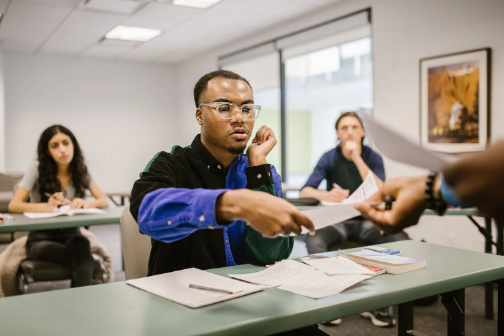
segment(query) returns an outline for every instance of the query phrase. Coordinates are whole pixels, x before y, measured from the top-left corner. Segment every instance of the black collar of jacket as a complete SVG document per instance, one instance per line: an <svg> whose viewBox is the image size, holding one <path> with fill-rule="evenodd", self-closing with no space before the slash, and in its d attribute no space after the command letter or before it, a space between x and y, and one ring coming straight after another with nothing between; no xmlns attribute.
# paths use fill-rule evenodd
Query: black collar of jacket
<svg viewBox="0 0 504 336"><path fill-rule="evenodd" d="M194 151L201 159L210 171L214 174L222 174L227 175L227 170L222 163L217 160L208 150L203 144L201 140L201 134L197 134L191 145L191 147Z"/></svg>

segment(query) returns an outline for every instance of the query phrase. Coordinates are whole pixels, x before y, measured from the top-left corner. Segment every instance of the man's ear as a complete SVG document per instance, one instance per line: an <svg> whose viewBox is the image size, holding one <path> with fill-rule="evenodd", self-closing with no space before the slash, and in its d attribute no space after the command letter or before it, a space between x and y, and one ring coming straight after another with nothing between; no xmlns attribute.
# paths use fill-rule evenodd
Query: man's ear
<svg viewBox="0 0 504 336"><path fill-rule="evenodd" d="M201 108L197 108L196 111L196 115L195 113L196 119L199 125L203 125L202 114L202 110Z"/></svg>

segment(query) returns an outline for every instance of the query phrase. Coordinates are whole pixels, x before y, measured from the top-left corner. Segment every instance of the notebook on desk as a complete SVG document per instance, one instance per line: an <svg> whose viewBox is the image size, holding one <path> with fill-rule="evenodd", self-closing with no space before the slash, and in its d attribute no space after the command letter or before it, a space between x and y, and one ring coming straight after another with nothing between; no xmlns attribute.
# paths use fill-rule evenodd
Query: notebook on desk
<svg viewBox="0 0 504 336"><path fill-rule="evenodd" d="M215 303L232 299L260 291L266 288L265 286L252 284L221 276L194 268L182 270L143 278L128 280L126 283L137 288L191 308L197 308ZM190 285L197 287L205 287L224 291L222 292L199 288L191 288Z"/></svg>
<svg viewBox="0 0 504 336"><path fill-rule="evenodd" d="M107 212L98 208L76 209L70 209L70 205L65 205L56 209L52 212L25 212L24 215L31 219L36 219L51 218L64 215L71 216L81 214L103 214Z"/></svg>
<svg viewBox="0 0 504 336"><path fill-rule="evenodd" d="M362 251L345 254L342 256L362 265L386 269L387 273L394 274L399 274L427 267L426 266L426 261L402 257L395 255L384 254L372 251L362 250Z"/></svg>

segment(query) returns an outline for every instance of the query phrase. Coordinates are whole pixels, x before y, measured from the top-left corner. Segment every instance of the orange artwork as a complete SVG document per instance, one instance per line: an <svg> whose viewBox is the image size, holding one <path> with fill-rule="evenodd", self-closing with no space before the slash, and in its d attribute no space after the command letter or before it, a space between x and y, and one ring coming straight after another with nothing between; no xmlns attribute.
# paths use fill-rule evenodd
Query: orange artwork
<svg viewBox="0 0 504 336"><path fill-rule="evenodd" d="M479 94L480 70L478 61L428 68L428 143L478 143L479 129L479 103L478 98Z"/></svg>

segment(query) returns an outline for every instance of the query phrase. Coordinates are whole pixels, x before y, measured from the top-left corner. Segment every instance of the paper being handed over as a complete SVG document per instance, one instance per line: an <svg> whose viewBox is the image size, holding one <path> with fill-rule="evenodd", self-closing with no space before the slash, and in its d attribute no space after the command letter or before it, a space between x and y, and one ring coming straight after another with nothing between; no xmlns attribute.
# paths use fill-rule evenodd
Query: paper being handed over
<svg viewBox="0 0 504 336"><path fill-rule="evenodd" d="M370 171L363 182L359 187L351 196L346 199L341 203L337 203L331 206L315 207L317 208L301 211L313 222L316 231L330 225L336 224L358 216L361 214L354 208L354 204L363 202L379 191L373 173ZM307 229L303 227L302 229L302 233L308 233Z"/></svg>
<svg viewBox="0 0 504 336"><path fill-rule="evenodd" d="M376 146L384 155L393 160L403 163L409 164L418 167L428 169L435 172L439 172L448 162L447 160L436 153L421 147L417 144L396 132L389 127L377 121L371 116L361 112L360 115L364 121L366 129L370 132L372 139Z"/></svg>

